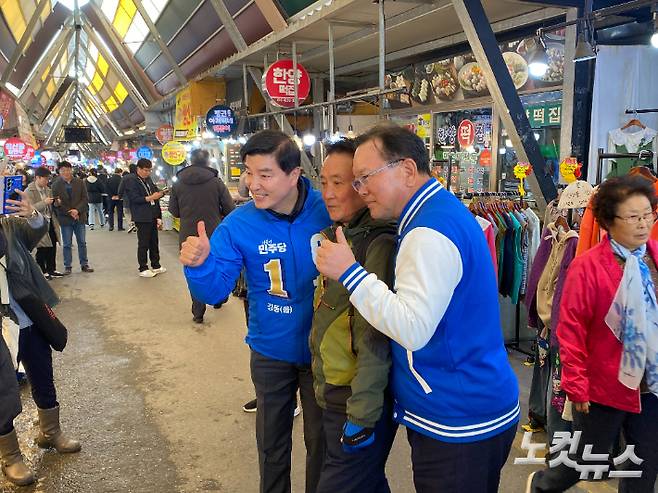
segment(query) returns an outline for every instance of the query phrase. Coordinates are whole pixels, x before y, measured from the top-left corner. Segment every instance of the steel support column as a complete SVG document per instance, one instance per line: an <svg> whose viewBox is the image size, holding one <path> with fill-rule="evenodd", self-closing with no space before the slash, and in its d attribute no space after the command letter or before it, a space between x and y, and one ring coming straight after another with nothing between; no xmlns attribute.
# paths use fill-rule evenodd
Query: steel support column
<svg viewBox="0 0 658 493"><path fill-rule="evenodd" d="M577 38L577 25L575 24L566 28L565 45L565 54L563 91L561 117L560 142L560 153L559 157L560 161L572 155L572 146L571 146L573 130L574 99L575 83L575 63L574 61ZM572 21L578 18L578 8L570 8L567 14L567 21Z"/></svg>
<svg viewBox="0 0 658 493"><path fill-rule="evenodd" d="M332 23L329 23L328 30L329 60L329 102L333 103L335 99L335 64L334 41L334 27ZM335 131L335 105L331 104L329 107L329 125L328 125L330 134L333 135Z"/></svg>
<svg viewBox="0 0 658 493"><path fill-rule="evenodd" d="M501 120L512 142L520 161L529 162L533 167L533 173L527 178L541 212L545 209L547 203L556 197L557 191L550 175L546 170L545 162L538 145L522 104L495 37L493 30L484 10L481 0L453 0L453 5L478 63L482 68L490 92L496 106L500 111Z"/></svg>

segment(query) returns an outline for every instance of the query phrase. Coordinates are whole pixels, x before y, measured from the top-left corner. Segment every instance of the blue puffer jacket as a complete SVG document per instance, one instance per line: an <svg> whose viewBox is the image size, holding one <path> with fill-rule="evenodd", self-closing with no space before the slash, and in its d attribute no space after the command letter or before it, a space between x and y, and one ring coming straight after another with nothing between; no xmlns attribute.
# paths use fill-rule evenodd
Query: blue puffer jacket
<svg viewBox="0 0 658 493"><path fill-rule="evenodd" d="M214 304L226 298L232 290L244 265L248 284L249 322L246 343L255 351L267 357L296 364L310 364L311 359L308 341L313 312L314 282L318 274L311 253L312 237L328 226L331 222L319 192L311 189L310 182L305 178L301 178L309 191L301 211L297 217L291 222L266 210L257 209L252 202L238 208L226 217L210 237L211 253L202 266L185 268L185 274L191 292L195 298L208 304Z"/></svg>

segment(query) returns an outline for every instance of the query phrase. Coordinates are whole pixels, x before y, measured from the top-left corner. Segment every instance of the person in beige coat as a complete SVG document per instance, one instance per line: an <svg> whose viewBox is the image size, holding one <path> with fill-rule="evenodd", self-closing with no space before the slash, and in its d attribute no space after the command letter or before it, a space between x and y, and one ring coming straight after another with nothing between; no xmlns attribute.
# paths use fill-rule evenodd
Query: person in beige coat
<svg viewBox="0 0 658 493"><path fill-rule="evenodd" d="M51 173L49 169L45 167L40 167L35 170L35 180L27 186L26 191L30 200L34 205L35 209L40 212L49 223L47 232L42 238L37 246L35 259L47 279L50 280L55 277L62 277L64 274L56 270L56 253L57 243L61 243L59 223L56 214L53 213L53 204L55 200L52 195L52 192L48 184Z"/></svg>

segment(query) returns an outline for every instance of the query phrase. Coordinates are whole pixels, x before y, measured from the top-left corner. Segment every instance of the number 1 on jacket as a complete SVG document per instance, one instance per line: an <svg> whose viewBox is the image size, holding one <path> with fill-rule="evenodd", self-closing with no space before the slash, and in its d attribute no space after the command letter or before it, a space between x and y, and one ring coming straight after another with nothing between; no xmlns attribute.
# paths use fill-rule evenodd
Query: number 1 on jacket
<svg viewBox="0 0 658 493"><path fill-rule="evenodd" d="M280 259L273 259L263 265L264 270L268 273L270 280L270 289L267 291L270 295L287 298L288 294L283 285L281 261Z"/></svg>

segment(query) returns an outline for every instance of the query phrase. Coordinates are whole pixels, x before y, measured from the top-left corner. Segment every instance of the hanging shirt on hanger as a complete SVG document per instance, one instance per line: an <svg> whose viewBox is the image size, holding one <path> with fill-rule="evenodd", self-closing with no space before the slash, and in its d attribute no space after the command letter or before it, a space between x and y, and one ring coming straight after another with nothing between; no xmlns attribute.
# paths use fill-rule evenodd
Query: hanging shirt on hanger
<svg viewBox="0 0 658 493"><path fill-rule="evenodd" d="M653 152L653 159L649 160L642 160L631 158L619 158L612 160L604 160L602 164L602 176L610 177L627 175L632 167L640 165L646 165L650 166L652 170L656 171L656 165L658 157L658 146L657 131L648 127L637 130L628 129L624 130L620 128L610 131L608 137L608 153L637 153L644 150Z"/></svg>

